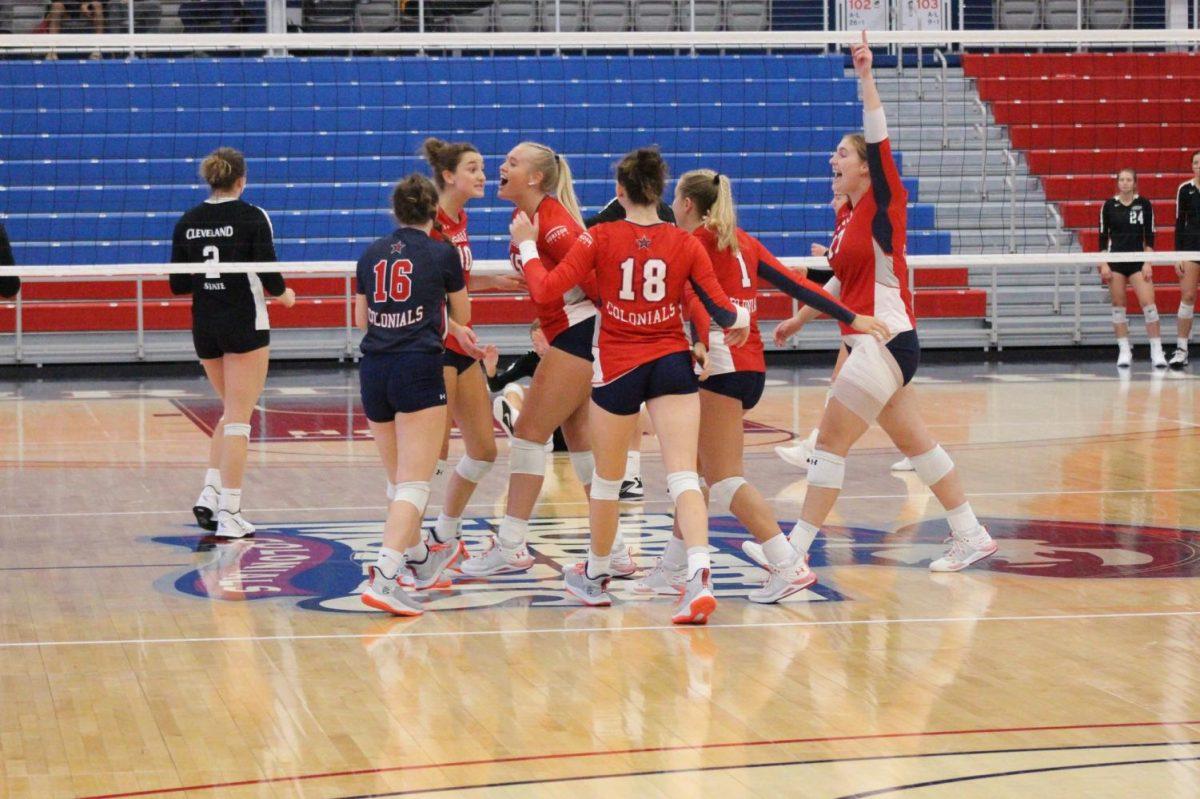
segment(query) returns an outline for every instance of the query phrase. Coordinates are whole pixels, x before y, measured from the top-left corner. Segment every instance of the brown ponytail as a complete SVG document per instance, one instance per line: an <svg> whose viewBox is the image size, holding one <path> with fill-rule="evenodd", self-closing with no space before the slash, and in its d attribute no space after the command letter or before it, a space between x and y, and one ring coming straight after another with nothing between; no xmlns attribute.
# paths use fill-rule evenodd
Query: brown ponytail
<svg viewBox="0 0 1200 799"><path fill-rule="evenodd" d="M397 183L392 194L392 209L397 220L403 225L420 226L433 221L437 216L438 196L435 187L427 177L418 173L412 173Z"/></svg>
<svg viewBox="0 0 1200 799"><path fill-rule="evenodd" d="M464 155L471 153L479 153L478 149L472 144L465 142L450 143L434 137L428 137L422 145L422 154L431 167L433 180L439 191L445 188L444 172L455 172L458 168Z"/></svg>
<svg viewBox="0 0 1200 799"><path fill-rule="evenodd" d="M633 203L640 205L656 205L662 197L667 175L667 166L658 149L653 147L639 149L629 153L619 163L616 170L616 179Z"/></svg>

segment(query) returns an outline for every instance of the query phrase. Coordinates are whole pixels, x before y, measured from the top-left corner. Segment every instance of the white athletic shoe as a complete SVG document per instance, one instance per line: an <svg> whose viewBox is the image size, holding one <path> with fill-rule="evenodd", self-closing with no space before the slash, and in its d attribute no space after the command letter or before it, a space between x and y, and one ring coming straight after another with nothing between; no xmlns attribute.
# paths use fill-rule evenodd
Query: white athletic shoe
<svg viewBox="0 0 1200 799"><path fill-rule="evenodd" d="M240 511L232 513L226 510L219 510L217 516L217 524L215 535L219 537L235 539L253 536L255 532L254 526L244 519Z"/></svg>
<svg viewBox="0 0 1200 799"><path fill-rule="evenodd" d="M915 468L912 464L909 458L905 457L891 465L890 469L893 471L915 471Z"/></svg>
<svg viewBox="0 0 1200 799"><path fill-rule="evenodd" d="M443 573L455 563L461 553L461 548L457 539L447 544L428 547L428 554L424 561L416 562L410 560L406 563L414 576L414 587L418 590L422 590L437 586L442 580Z"/></svg>
<svg viewBox="0 0 1200 799"><path fill-rule="evenodd" d="M994 554L997 550L997 545L984 527L980 526L976 534L969 538L962 538L952 535L947 540L950 546L944 555L931 563L929 569L933 572L956 572Z"/></svg>
<svg viewBox="0 0 1200 799"><path fill-rule="evenodd" d="M783 460L789 464L804 471L808 470L808 458L812 455L813 449L808 443L807 438L791 446L776 446L774 449L775 453Z"/></svg>
<svg viewBox="0 0 1200 799"><path fill-rule="evenodd" d="M769 576L761 587L750 592L747 597L750 601L762 604L772 604L810 587L817 582L816 575L808 568L805 556L797 556L791 564L782 567L766 566Z"/></svg>
<svg viewBox="0 0 1200 799"><path fill-rule="evenodd" d="M533 566L534 560L528 551L526 544L522 543L512 550L505 548L496 536L490 536L483 553L464 561L459 570L468 577L480 577L525 572Z"/></svg>
<svg viewBox="0 0 1200 799"><path fill-rule="evenodd" d="M682 566L676 569L668 568L661 557L656 560L654 567L643 577L635 582L633 589L635 593L645 595L659 595L678 596L684 589L686 582L686 566Z"/></svg>
<svg viewBox="0 0 1200 799"><path fill-rule="evenodd" d="M613 578L620 579L625 579L632 578L639 570L631 555L627 545L623 545L619 548L614 548L610 554L610 568Z"/></svg>
<svg viewBox="0 0 1200 799"><path fill-rule="evenodd" d="M1188 349L1177 347L1174 352L1169 362L1170 369L1182 369L1188 366Z"/></svg>
<svg viewBox="0 0 1200 799"><path fill-rule="evenodd" d="M423 608L403 587L398 577L386 578L375 567L371 566L368 586L361 596L361 600L364 605L399 616L418 616L423 614Z"/></svg>
<svg viewBox="0 0 1200 799"><path fill-rule="evenodd" d="M215 519L219 505L219 491L215 486L205 485L201 492L192 509L198 525L203 529L210 532L216 531L218 526Z"/></svg>
<svg viewBox="0 0 1200 799"><path fill-rule="evenodd" d="M1118 368L1128 368L1132 366L1133 354L1131 348L1122 347L1120 348L1116 364Z"/></svg>
<svg viewBox="0 0 1200 799"><path fill-rule="evenodd" d="M710 588L710 569L700 569L694 577L686 582L679 602L672 614L671 621L675 624L694 624L701 625L706 624L709 617L714 613L717 606L717 601Z"/></svg>
<svg viewBox="0 0 1200 799"><path fill-rule="evenodd" d="M580 562L569 567L563 571L563 579L564 587L567 592L587 605L592 607L607 606L612 605L612 597L605 592L612 576L606 574L595 578L588 576L585 562Z"/></svg>
<svg viewBox="0 0 1200 799"><path fill-rule="evenodd" d="M1153 368L1160 369L1165 369L1168 367L1168 363L1165 357L1162 347L1160 346L1151 348L1151 361Z"/></svg>
<svg viewBox="0 0 1200 799"><path fill-rule="evenodd" d="M743 553L753 561L757 565L766 569L770 569L770 564L766 557L761 544L753 540L742 541L741 548Z"/></svg>

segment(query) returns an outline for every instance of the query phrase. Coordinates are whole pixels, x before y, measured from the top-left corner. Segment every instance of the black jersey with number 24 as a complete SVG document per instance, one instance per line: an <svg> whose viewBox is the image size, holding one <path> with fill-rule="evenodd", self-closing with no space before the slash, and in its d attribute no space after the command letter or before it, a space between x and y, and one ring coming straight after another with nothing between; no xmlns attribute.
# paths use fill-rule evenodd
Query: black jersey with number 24
<svg viewBox="0 0 1200 799"><path fill-rule="evenodd" d="M246 325L255 330L268 330L269 326L264 293L279 297L285 290L285 282L278 272L242 274L221 273L219 264L235 262L276 262L271 221L264 210L239 199L206 201L186 212L175 226L171 263L206 263L205 273L173 275L169 279L173 294L193 294L193 327Z"/></svg>

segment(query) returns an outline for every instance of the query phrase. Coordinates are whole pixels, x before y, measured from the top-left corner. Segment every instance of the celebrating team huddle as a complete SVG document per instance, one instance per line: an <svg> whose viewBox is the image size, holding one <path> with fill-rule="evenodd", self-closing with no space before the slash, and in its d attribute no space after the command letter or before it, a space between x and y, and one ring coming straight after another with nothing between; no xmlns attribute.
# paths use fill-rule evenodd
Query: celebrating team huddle
<svg viewBox="0 0 1200 799"><path fill-rule="evenodd" d="M610 605L609 581L640 573L619 533L619 504L629 445L644 406L659 440L676 527L661 557L633 586L637 593L675 597L672 622L703 625L715 610L708 549L708 514L735 516L755 538L744 549L767 573L749 600L771 604L814 585L807 552L842 490L846 454L872 423L879 423L946 508L952 532L945 555L930 568L954 572L992 554L997 548L970 508L951 459L930 436L917 410L911 384L921 356L905 264L906 194L894 161L865 38L852 53L863 91L864 133L845 136L830 160L836 193L846 196L827 254L835 277L824 289L788 267L737 225L731 180L709 169L685 173L667 197L668 166L655 148L641 148L625 156L616 167L616 198L624 217L585 229L566 158L543 144L516 144L500 167L499 196L513 204L511 258L518 277L473 276L465 204L485 191L483 158L473 146L429 140L424 147L434 180L413 173L396 185L391 204L399 228L369 246L357 263L355 320L362 330L361 399L388 479L389 507L382 546L361 599L367 606L404 617L423 613L420 591L457 579L485 580L528 570L535 564L526 543L529 522L544 480L547 442L561 428L574 470L590 499L590 547L585 560L564 570L564 589L584 605ZM784 536L767 500L743 477L743 415L754 408L765 390L765 365L756 298L763 280L808 307L787 328L793 332L819 312L837 319L847 353L837 372L808 462L808 486L800 521ZM177 292L192 292L196 351L226 408L202 491L194 509L198 523L227 539L254 533L239 511L249 413L265 381L268 337L263 291L294 301L278 274L231 276L212 266L206 275L171 281ZM486 379L480 362L490 351L471 328L470 290L527 288L549 347L539 362L510 438L508 490L504 518L484 549L470 554L461 540L461 513L497 458ZM237 199L245 185L244 162L225 152L206 171L215 196L184 218L176 232L176 261L275 260L266 213ZM461 429L466 450L449 481L442 513L427 535L421 525L435 475L444 471L451 423ZM221 249L244 237L246 252ZM675 223L660 218L669 200Z"/></svg>

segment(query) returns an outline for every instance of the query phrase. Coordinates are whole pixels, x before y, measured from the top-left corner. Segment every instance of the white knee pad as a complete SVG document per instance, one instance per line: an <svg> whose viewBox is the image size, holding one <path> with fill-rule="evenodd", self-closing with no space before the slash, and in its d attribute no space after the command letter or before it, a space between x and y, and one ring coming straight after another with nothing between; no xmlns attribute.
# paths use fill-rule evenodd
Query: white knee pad
<svg viewBox="0 0 1200 799"><path fill-rule="evenodd" d="M682 494L688 491L694 491L702 494L698 474L692 470L682 472L672 472L667 475L667 481L668 493L673 502L678 503Z"/></svg>
<svg viewBox="0 0 1200 799"><path fill-rule="evenodd" d="M458 475L468 481L478 484L483 480L493 467L494 463L490 461L475 460L469 456L464 454L456 465L455 470Z"/></svg>
<svg viewBox="0 0 1200 799"><path fill-rule="evenodd" d="M592 451L569 452L569 458L572 466L578 478L582 484L587 485L592 481L595 468L594 457Z"/></svg>
<svg viewBox="0 0 1200 799"><path fill-rule="evenodd" d="M603 478L598 475L593 475L590 485L590 498L598 500L619 500L620 491L622 480L610 480Z"/></svg>
<svg viewBox="0 0 1200 799"><path fill-rule="evenodd" d="M1113 306L1111 309L1111 316L1113 324L1118 325L1127 324L1127 312L1125 307L1121 306Z"/></svg>
<svg viewBox="0 0 1200 799"><path fill-rule="evenodd" d="M396 485L393 502L405 502L415 507L419 513L423 513L428 501L431 492L429 482L422 482L414 481L400 483Z"/></svg>
<svg viewBox="0 0 1200 799"><path fill-rule="evenodd" d="M727 515L731 513L731 504L736 494L747 482L741 475L722 479L709 487L709 499L710 513L720 515Z"/></svg>
<svg viewBox="0 0 1200 799"><path fill-rule="evenodd" d="M932 486L944 478L954 467L953 461L941 446L937 445L932 449L920 455L909 458L916 475L928 486Z"/></svg>
<svg viewBox="0 0 1200 799"><path fill-rule="evenodd" d="M1143 307L1143 311L1144 321L1147 325L1157 323L1160 319L1158 310L1155 304L1151 304Z"/></svg>
<svg viewBox="0 0 1200 799"><path fill-rule="evenodd" d="M815 450L808 460L808 470L807 481L810 486L840 490L843 486L845 469L845 458L822 450Z"/></svg>
<svg viewBox="0 0 1200 799"><path fill-rule="evenodd" d="M517 474L526 474L538 476L544 476L546 455L543 443L514 438L510 444L510 472Z"/></svg>
<svg viewBox="0 0 1200 799"><path fill-rule="evenodd" d="M223 431L224 436L242 436L249 440L251 433L251 425L239 423L225 423L223 427Z"/></svg>
<svg viewBox="0 0 1200 799"><path fill-rule="evenodd" d="M1195 310L1193 306L1181 303L1176 314L1178 319L1192 319L1194 316Z"/></svg>

